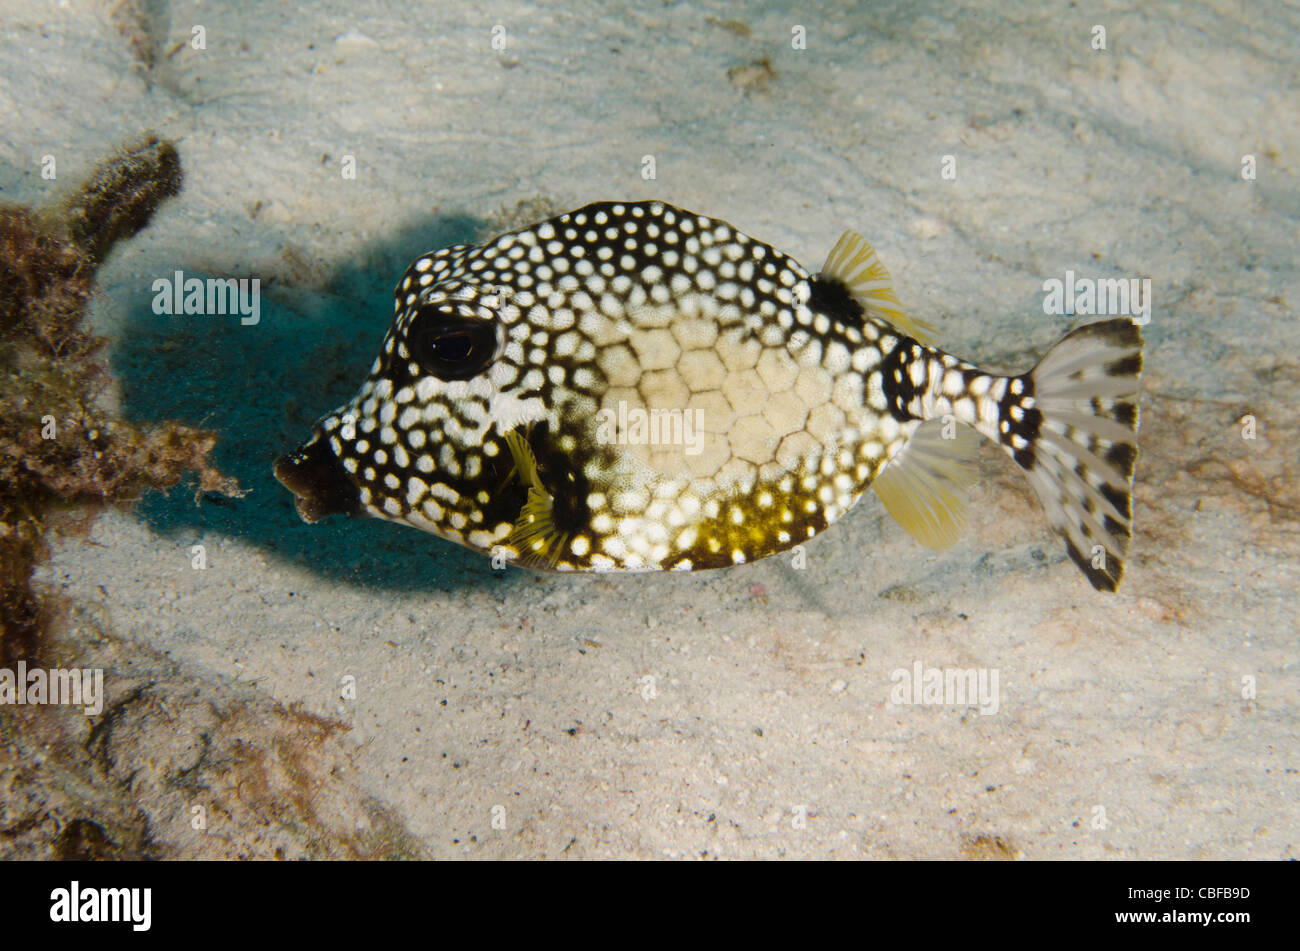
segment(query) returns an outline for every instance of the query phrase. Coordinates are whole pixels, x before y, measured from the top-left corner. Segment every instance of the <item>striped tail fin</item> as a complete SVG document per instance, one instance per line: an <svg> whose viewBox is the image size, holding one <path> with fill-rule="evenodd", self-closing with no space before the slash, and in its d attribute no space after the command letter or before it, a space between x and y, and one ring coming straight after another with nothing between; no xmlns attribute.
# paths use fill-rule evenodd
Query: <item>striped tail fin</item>
<svg viewBox="0 0 1300 951"><path fill-rule="evenodd" d="M1029 373L1010 378L998 406L997 439L1027 474L1054 531L1064 539L1069 555L1096 589L1114 592L1121 580L1132 529L1132 489L1137 456L1138 394L1143 342L1138 325L1125 317L1079 327L1056 344Z"/></svg>

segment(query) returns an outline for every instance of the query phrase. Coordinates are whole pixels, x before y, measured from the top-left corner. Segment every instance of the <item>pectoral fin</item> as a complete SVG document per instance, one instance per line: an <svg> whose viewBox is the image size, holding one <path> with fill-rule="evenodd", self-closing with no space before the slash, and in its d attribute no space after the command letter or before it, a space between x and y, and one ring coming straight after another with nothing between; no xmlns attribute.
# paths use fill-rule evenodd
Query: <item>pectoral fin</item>
<svg viewBox="0 0 1300 951"><path fill-rule="evenodd" d="M535 454L521 430L514 429L504 435L504 440L513 460L518 479L527 490L527 497L506 541L519 552L519 562L530 567L552 570L570 535L559 531L554 522L554 498L542 482Z"/></svg>

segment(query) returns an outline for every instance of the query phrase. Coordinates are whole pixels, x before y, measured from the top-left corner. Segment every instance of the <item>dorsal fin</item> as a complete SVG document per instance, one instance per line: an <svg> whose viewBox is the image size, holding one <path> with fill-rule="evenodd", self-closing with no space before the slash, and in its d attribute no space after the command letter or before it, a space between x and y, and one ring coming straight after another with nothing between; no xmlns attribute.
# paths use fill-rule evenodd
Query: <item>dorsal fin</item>
<svg viewBox="0 0 1300 951"><path fill-rule="evenodd" d="M828 256L821 275L843 282L852 297L866 308L869 315L888 322L907 335L922 343L929 344L934 342L935 328L926 321L912 317L904 312L893 289L890 275L874 249L861 234L848 229L841 237Z"/></svg>
<svg viewBox="0 0 1300 951"><path fill-rule="evenodd" d="M953 420L937 418L921 424L903 448L887 465L871 484L894 519L921 544L936 549L949 548L964 533L969 489L979 476L975 460L980 438L976 431ZM954 427L951 438L944 438L945 428Z"/></svg>

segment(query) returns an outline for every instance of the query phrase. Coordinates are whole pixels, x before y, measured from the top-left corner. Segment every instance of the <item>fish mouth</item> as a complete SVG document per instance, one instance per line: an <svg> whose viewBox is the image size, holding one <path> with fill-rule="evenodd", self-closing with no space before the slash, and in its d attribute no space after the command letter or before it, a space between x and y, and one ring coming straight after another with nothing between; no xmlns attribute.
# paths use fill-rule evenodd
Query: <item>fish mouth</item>
<svg viewBox="0 0 1300 951"><path fill-rule="evenodd" d="M332 514L355 514L360 511L360 496L358 487L349 479L340 462L324 441L317 436L294 451L277 459L273 468L276 479L294 494L297 512L304 522L315 523Z"/></svg>

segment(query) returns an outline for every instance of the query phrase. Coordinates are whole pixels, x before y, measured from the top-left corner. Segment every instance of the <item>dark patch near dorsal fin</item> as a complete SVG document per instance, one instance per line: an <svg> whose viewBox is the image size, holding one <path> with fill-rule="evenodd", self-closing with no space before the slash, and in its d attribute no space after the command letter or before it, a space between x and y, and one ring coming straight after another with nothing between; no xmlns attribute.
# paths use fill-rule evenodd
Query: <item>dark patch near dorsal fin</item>
<svg viewBox="0 0 1300 951"><path fill-rule="evenodd" d="M834 279L843 283L852 298L861 303L871 317L890 323L905 335L927 345L934 340L934 328L926 321L912 317L904 311L893 289L889 273L875 251L862 235L850 230L845 232L829 254L819 278L823 280Z"/></svg>
<svg viewBox="0 0 1300 951"><path fill-rule="evenodd" d="M834 320L860 324L866 312L865 307L853 297L847 285L838 278L819 275L810 282L810 295L807 301L807 306L816 313L822 313Z"/></svg>

